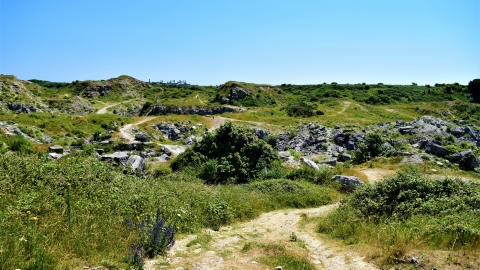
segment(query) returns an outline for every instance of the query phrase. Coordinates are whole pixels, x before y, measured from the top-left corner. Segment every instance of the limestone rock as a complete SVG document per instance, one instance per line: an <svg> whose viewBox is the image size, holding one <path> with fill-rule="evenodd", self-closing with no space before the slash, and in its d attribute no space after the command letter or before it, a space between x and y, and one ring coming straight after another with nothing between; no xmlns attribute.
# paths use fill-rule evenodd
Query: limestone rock
<svg viewBox="0 0 480 270"><path fill-rule="evenodd" d="M447 155L448 154L448 150L444 147L434 143L430 142L431 143L428 143L425 149L425 152L430 153L434 155L442 157Z"/></svg>
<svg viewBox="0 0 480 270"><path fill-rule="evenodd" d="M145 168L144 165L144 160L141 156L135 155L133 155L129 157L126 164L128 165L126 166L130 165L131 171L133 173L139 173L143 172Z"/></svg>
<svg viewBox="0 0 480 270"><path fill-rule="evenodd" d="M110 162L114 162L119 165L125 166L127 163L129 155L125 152L116 152L112 154L107 154L102 156L101 160L104 161Z"/></svg>
<svg viewBox="0 0 480 270"><path fill-rule="evenodd" d="M319 167L314 161L304 157L301 157L300 160L301 161L307 165L307 166L312 168L316 170L319 170Z"/></svg>
<svg viewBox="0 0 480 270"><path fill-rule="evenodd" d="M335 167L336 165L337 160L335 159L330 159L322 161L322 165L323 164L329 165Z"/></svg>
<svg viewBox="0 0 480 270"><path fill-rule="evenodd" d="M334 175L331 180L334 181L338 182L343 184L344 188L349 191L354 190L358 185L362 185L363 184L358 177L354 176L350 176Z"/></svg>
<svg viewBox="0 0 480 270"><path fill-rule="evenodd" d="M52 152L53 153L49 153L48 157L51 159L58 159L62 157L64 155L56 153Z"/></svg>
<svg viewBox="0 0 480 270"><path fill-rule="evenodd" d="M63 154L63 147L58 145L53 145L55 146L50 146L48 149L49 153L54 153Z"/></svg>
<svg viewBox="0 0 480 270"><path fill-rule="evenodd" d="M284 159L288 159L291 155L290 152L286 151L281 151L278 153L280 157Z"/></svg>

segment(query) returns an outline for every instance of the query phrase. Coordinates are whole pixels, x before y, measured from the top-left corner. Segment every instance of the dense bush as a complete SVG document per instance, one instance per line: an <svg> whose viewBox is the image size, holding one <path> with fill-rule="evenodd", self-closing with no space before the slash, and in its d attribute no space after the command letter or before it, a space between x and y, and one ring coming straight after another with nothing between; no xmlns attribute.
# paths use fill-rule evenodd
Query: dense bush
<svg viewBox="0 0 480 270"><path fill-rule="evenodd" d="M480 198L479 185L471 182L467 182L452 178L447 177L436 180L433 180L421 174L415 169L409 167L399 172L397 176L378 183L361 188L350 197L348 203L355 206L364 217L374 217L378 218L385 217L401 219L405 219L417 214L438 216L442 216L474 210L480 208Z"/></svg>
<svg viewBox="0 0 480 270"><path fill-rule="evenodd" d="M334 173L327 165L320 165L318 171L310 167L305 166L297 169L293 169L287 174L286 178L293 180L302 180L317 184L328 184L331 180Z"/></svg>
<svg viewBox="0 0 480 270"><path fill-rule="evenodd" d="M380 248L379 252L384 263L397 263L409 248L418 249L424 248L477 250L480 246L480 220L478 216L480 212L480 186L476 183L447 177L438 179L432 179L418 172L415 168L407 167L398 173L398 175L372 185L365 185L359 188L350 196L343 200L339 208L320 221L319 226L319 232L326 233L344 240L348 243L365 243Z"/></svg>
<svg viewBox="0 0 480 270"><path fill-rule="evenodd" d="M266 142L257 138L251 129L233 125L231 122L227 122L213 133L206 133L201 142L195 142L193 146L183 153L178 156L171 164L173 170L177 171L189 167L195 167L199 177L210 183L244 183L251 179L255 179L262 171L268 169L271 165L273 161L277 159L277 154Z"/></svg>
<svg viewBox="0 0 480 270"><path fill-rule="evenodd" d="M354 152L353 159L353 163L359 164L367 161L372 158L377 157L381 155L385 152L385 148L384 144L385 142L383 138L380 134L376 133L368 133L365 138L365 142L363 142L358 145L358 149Z"/></svg>
<svg viewBox="0 0 480 270"><path fill-rule="evenodd" d="M26 138L22 135L19 133L13 136L2 136L2 138L0 138L0 140L3 138L7 145L10 150L13 151L23 154L27 154L35 152L34 151L34 149L33 142Z"/></svg>
<svg viewBox="0 0 480 270"><path fill-rule="evenodd" d="M314 111L317 107L316 105L308 102L300 101L302 102L296 102L290 103L286 106L283 108L287 113L289 116L294 117L310 117L314 115L313 109Z"/></svg>

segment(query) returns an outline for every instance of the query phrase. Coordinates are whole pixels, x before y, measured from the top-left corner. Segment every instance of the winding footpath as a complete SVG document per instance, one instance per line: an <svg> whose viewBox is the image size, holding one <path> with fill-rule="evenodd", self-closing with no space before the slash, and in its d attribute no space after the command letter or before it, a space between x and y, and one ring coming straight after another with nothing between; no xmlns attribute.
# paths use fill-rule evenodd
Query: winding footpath
<svg viewBox="0 0 480 270"><path fill-rule="evenodd" d="M290 235L294 234L305 243L305 247L308 251L310 261L318 269L379 269L375 266L367 262L355 252L326 243L316 237L314 232L299 228L298 224L301 219L301 214L310 217L320 216L335 208L337 203L312 209L295 209L275 211L263 214L259 217L248 222L222 228L218 231L206 230L213 237L207 249L199 245L187 246L196 236L191 235L177 241L167 257L146 261L145 269L158 269L160 265L168 264L168 266L162 266L162 269L192 269L196 270L213 269L265 269L265 266L256 262L256 254L241 252L246 242L271 243L282 243L289 242Z"/></svg>

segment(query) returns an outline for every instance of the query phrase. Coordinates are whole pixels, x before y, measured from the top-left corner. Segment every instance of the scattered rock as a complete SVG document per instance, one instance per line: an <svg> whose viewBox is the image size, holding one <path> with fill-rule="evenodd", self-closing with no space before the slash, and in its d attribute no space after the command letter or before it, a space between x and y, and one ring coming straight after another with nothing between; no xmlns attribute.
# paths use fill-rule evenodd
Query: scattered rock
<svg viewBox="0 0 480 270"><path fill-rule="evenodd" d="M64 150L62 146L56 145L52 146L51 145L48 149L49 153L54 153L63 154Z"/></svg>
<svg viewBox="0 0 480 270"><path fill-rule="evenodd" d="M335 167L337 162L337 160L335 159L330 159L322 161L322 165L323 164L329 165Z"/></svg>
<svg viewBox="0 0 480 270"><path fill-rule="evenodd" d="M269 131L265 130L263 130L258 128L256 129L255 130L255 135L260 139L265 139L270 133Z"/></svg>
<svg viewBox="0 0 480 270"><path fill-rule="evenodd" d="M301 161L307 165L307 166L312 168L316 170L319 170L319 167L314 161L304 157L301 157L300 160Z"/></svg>
<svg viewBox="0 0 480 270"><path fill-rule="evenodd" d="M110 162L114 162L119 165L125 166L127 164L128 160L128 154L125 152L116 152L112 154L107 154L102 156L101 160L104 161Z"/></svg>
<svg viewBox="0 0 480 270"><path fill-rule="evenodd" d="M479 164L478 160L475 155L471 149L468 149L468 150L461 152L461 161L460 159L461 165L465 168L463 169L472 170L480 165Z"/></svg>
<svg viewBox="0 0 480 270"><path fill-rule="evenodd" d="M135 155L133 155L129 157L126 164L129 165L130 165L131 171L133 173L142 173L144 170L145 169L144 164L144 160L141 156Z"/></svg>
<svg viewBox="0 0 480 270"><path fill-rule="evenodd" d="M399 129L399 131L402 135L409 134L414 127L412 126L402 126L400 127L399 127L398 131Z"/></svg>
<svg viewBox="0 0 480 270"><path fill-rule="evenodd" d="M142 151L141 153L140 151L140 156L143 158L149 158L154 157L156 156L156 152L152 151L148 152L149 151Z"/></svg>
<svg viewBox="0 0 480 270"><path fill-rule="evenodd" d="M334 181L341 183L342 183L345 189L346 190L350 191L355 189L356 187L356 186L364 184L362 183L358 177L354 176L350 176L334 175L331 180Z"/></svg>
<svg viewBox="0 0 480 270"><path fill-rule="evenodd" d="M159 158L158 156L158 161L162 162L166 162L166 161L170 160L170 156L166 154L162 154Z"/></svg>
<svg viewBox="0 0 480 270"><path fill-rule="evenodd" d="M339 157L340 161L344 161L342 162L348 161L352 159L352 156L349 154L343 153L345 154L343 154Z"/></svg>
<svg viewBox="0 0 480 270"><path fill-rule="evenodd" d="M172 154L172 152L169 148L165 147L161 149L161 151L168 156L171 156Z"/></svg>
<svg viewBox="0 0 480 270"><path fill-rule="evenodd" d="M443 157L447 155L448 154L448 150L444 147L434 143L430 142L431 143L428 143L425 149L425 152L430 153L436 156Z"/></svg>
<svg viewBox="0 0 480 270"><path fill-rule="evenodd" d="M458 128L453 128L455 129L451 129L450 133L456 137L460 137L464 135L464 129Z"/></svg>
<svg viewBox="0 0 480 270"><path fill-rule="evenodd" d="M194 142L195 137L196 136L192 135L190 136L185 139L185 143L188 145L192 145Z"/></svg>
<svg viewBox="0 0 480 270"><path fill-rule="evenodd" d="M48 154L48 157L51 159L58 159L62 157L64 155L52 152Z"/></svg>
<svg viewBox="0 0 480 270"><path fill-rule="evenodd" d="M151 141L150 136L149 137L146 133L142 132L138 132L134 135L135 139L136 140L142 142L149 142Z"/></svg>
<svg viewBox="0 0 480 270"><path fill-rule="evenodd" d="M288 159L291 155L290 152L286 151L281 151L278 153L280 157L284 159Z"/></svg>

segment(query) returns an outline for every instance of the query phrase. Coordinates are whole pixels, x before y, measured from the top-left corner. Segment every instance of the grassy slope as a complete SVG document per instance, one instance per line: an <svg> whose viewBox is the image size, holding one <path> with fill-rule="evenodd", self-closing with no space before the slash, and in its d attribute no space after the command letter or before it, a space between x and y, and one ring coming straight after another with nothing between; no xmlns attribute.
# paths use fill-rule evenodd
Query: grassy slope
<svg viewBox="0 0 480 270"><path fill-rule="evenodd" d="M0 269L30 268L51 269L80 268L85 265L93 266L103 265L125 268L129 244L138 241L138 235L127 227L127 219L139 220L148 213L154 213L157 207L161 207L163 218L180 233L190 233L204 227L211 227L254 218L264 211L297 205L310 207L330 203L337 193L332 189L301 182L297 185L305 186L300 196L294 193L260 191L242 186L207 186L197 179L185 174L178 174L160 178L142 177L127 175L105 163L92 158L74 156L56 161L43 159L33 156L1 155L0 160L0 206L0 251ZM47 265L43 268L37 265L42 261Z"/></svg>

